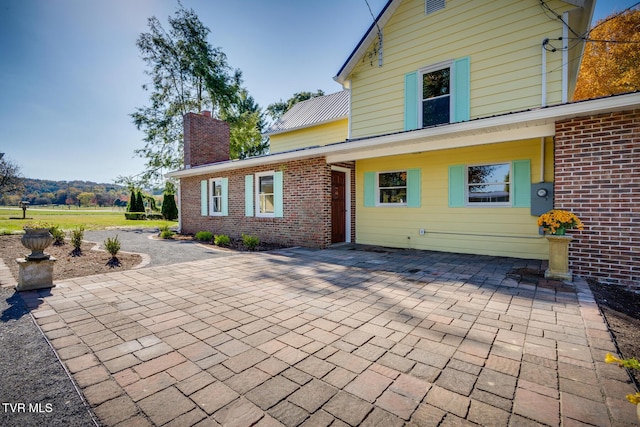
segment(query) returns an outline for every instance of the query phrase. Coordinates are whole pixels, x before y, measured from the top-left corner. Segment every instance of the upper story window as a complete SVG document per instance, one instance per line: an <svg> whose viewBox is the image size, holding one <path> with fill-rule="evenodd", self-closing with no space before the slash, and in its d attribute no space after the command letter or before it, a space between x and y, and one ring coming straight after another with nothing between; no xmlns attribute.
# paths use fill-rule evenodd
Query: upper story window
<svg viewBox="0 0 640 427"><path fill-rule="evenodd" d="M421 71L421 109L422 127L426 127L450 122L451 112L451 69L449 65L443 68L430 68Z"/></svg>
<svg viewBox="0 0 640 427"><path fill-rule="evenodd" d="M467 166L467 201L468 205L501 205L506 206L510 205L511 163L501 163L499 164L490 164Z"/></svg>
<svg viewBox="0 0 640 427"><path fill-rule="evenodd" d="M407 205L407 171L398 171L394 172L378 172L378 205Z"/></svg>
<svg viewBox="0 0 640 427"><path fill-rule="evenodd" d="M445 0L425 0L425 13L428 14L432 13L445 8Z"/></svg>

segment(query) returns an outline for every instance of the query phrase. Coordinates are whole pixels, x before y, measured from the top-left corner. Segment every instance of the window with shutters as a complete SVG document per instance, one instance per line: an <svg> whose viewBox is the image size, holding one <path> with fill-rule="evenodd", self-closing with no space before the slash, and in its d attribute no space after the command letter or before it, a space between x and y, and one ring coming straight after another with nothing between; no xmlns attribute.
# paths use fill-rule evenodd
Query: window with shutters
<svg viewBox="0 0 640 427"><path fill-rule="evenodd" d="M422 127L427 127L451 122L451 69L448 64L444 67L429 67L420 71L420 92L421 96L420 111L420 115L422 122Z"/></svg>
<svg viewBox="0 0 640 427"><path fill-rule="evenodd" d="M407 171L396 171L394 172L379 172L378 174L377 205L397 205L402 206L407 204Z"/></svg>
<svg viewBox="0 0 640 427"><path fill-rule="evenodd" d="M209 191L210 197L210 204L209 215L214 216L221 216L223 213L223 203L227 202L223 198L223 178L217 178L209 180L210 187Z"/></svg>
<svg viewBox="0 0 640 427"><path fill-rule="evenodd" d="M510 177L511 173L510 163L502 163L498 164L488 164L467 166L467 203L470 205L489 205L494 206L499 205L506 206L510 206L511 181Z"/></svg>
<svg viewBox="0 0 640 427"><path fill-rule="evenodd" d="M256 216L271 217L275 216L274 193L274 172L265 172L256 174Z"/></svg>

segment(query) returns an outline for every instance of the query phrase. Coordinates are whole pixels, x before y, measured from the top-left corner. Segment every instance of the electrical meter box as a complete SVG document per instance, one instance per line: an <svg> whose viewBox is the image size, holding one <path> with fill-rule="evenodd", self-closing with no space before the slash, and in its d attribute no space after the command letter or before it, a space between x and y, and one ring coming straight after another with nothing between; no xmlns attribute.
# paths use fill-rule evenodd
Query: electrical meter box
<svg viewBox="0 0 640 427"><path fill-rule="evenodd" d="M544 182L532 184L531 191L531 216L539 216L554 208L553 207L553 202L554 198L553 191L553 182Z"/></svg>

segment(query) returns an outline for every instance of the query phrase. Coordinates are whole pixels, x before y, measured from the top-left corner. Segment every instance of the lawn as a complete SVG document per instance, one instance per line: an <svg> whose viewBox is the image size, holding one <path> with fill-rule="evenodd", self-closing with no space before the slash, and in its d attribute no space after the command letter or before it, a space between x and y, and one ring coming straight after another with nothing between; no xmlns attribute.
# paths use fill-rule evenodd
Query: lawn
<svg viewBox="0 0 640 427"><path fill-rule="evenodd" d="M60 227L64 230L70 230L82 225L87 230L103 229L111 227L133 227L156 228L167 225L171 227L177 225L177 221L154 220L138 221L125 219L123 210L96 209L73 209L55 208L43 209L30 207L26 212L26 220L10 218L22 218L23 214L21 208L3 207L0 210L0 234L8 234L22 231L24 224L34 221L46 222Z"/></svg>

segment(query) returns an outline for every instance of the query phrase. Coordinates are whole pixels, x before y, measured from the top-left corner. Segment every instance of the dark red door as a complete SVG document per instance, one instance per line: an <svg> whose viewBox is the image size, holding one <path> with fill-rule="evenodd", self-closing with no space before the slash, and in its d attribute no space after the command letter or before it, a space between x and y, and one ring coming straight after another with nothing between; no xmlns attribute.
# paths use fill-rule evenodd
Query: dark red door
<svg viewBox="0 0 640 427"><path fill-rule="evenodd" d="M338 171L332 171L332 243L345 242L346 217L345 198L345 173Z"/></svg>

